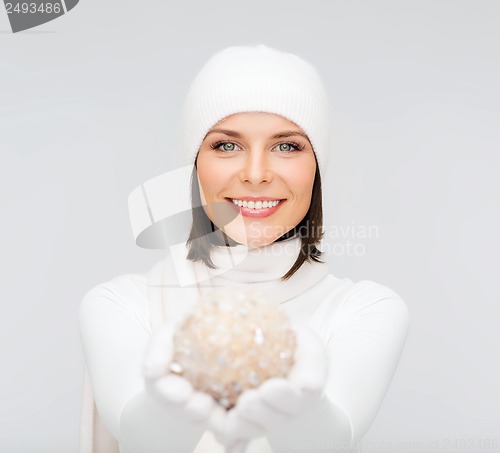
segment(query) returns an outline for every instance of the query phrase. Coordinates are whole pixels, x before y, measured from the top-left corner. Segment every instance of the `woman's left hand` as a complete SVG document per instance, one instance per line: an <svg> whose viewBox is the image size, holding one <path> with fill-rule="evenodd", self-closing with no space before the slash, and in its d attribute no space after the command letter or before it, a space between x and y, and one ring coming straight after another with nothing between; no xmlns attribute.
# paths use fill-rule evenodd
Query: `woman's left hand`
<svg viewBox="0 0 500 453"><path fill-rule="evenodd" d="M294 364L287 378L272 378L267 380L257 388L244 391L239 398L234 408L227 412L220 407L213 411L209 421L209 427L214 433L219 442L236 450L236 446L253 438L262 436L276 428L286 427L288 423L308 410L320 398L326 382L328 365L325 347L319 337L310 328L300 324L293 324L293 328L296 334L297 342Z"/></svg>

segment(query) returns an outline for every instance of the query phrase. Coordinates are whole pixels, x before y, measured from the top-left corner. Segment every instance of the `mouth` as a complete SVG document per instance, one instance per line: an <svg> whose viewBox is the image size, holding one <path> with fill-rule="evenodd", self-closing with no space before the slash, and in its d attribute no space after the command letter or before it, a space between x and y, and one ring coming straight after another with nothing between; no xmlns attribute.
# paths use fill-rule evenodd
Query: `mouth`
<svg viewBox="0 0 500 453"><path fill-rule="evenodd" d="M225 199L232 205L234 209L240 212L244 217L260 218L269 216L275 213L286 201L286 199L250 199L250 200L226 198Z"/></svg>

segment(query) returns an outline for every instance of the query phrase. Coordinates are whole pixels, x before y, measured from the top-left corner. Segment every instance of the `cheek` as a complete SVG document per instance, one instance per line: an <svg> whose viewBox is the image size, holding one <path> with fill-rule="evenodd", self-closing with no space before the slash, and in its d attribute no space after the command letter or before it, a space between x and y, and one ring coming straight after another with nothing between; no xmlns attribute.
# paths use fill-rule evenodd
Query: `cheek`
<svg viewBox="0 0 500 453"><path fill-rule="evenodd" d="M222 183L224 179L223 177L224 173L219 165L215 162L208 159L204 159L200 156L197 163L198 173L199 182L204 193L208 195L211 193L217 192Z"/></svg>
<svg viewBox="0 0 500 453"><path fill-rule="evenodd" d="M298 166L288 170L287 176L289 187L291 187L293 192L295 192L297 196L302 197L310 197L312 190L314 181L315 171L315 167L314 167L308 166Z"/></svg>

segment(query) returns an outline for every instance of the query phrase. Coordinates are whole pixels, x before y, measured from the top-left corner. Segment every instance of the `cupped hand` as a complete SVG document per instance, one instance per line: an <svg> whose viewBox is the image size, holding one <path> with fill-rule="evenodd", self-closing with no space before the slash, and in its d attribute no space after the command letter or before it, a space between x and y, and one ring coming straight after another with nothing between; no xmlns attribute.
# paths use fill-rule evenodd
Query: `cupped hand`
<svg viewBox="0 0 500 453"><path fill-rule="evenodd" d="M143 361L143 374L147 391L154 398L162 402L178 414L187 418L192 421L206 421L217 404L210 395L195 390L190 382L182 376L172 373L169 369L173 356L173 343L174 323L161 325L152 335Z"/></svg>
<svg viewBox="0 0 500 453"><path fill-rule="evenodd" d="M291 325L296 334L297 344L294 365L286 378L272 378L267 380L257 388L244 391L239 397L235 407L229 411L217 407L212 413L209 420L209 427L214 433L219 442L227 446L229 451L237 452L252 438L263 436L274 429L284 427L294 419L307 411L321 396L327 379L328 365L325 346L317 334L303 324L295 323Z"/></svg>

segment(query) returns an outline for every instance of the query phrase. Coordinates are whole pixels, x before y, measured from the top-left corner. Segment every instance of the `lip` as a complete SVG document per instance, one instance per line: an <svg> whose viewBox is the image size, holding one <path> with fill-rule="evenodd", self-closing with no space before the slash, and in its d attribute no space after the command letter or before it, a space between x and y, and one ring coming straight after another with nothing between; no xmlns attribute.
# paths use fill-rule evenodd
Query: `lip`
<svg viewBox="0 0 500 453"><path fill-rule="evenodd" d="M231 198L226 198L227 201L232 205L235 210L240 212L244 217L257 218L261 218L270 216L276 212L285 202L286 204L286 199L279 202L275 207L258 210L242 207L237 206L239 205L234 204ZM246 197L242 198L236 198L238 199L250 201L265 201L276 200L276 198L272 199L258 199L250 197Z"/></svg>
<svg viewBox="0 0 500 453"><path fill-rule="evenodd" d="M274 201L278 200L282 201L282 199L275 198L269 197L258 197L244 196L242 197L231 197L233 198L226 197L226 199L235 199L245 201L255 201L253 202L262 201Z"/></svg>

